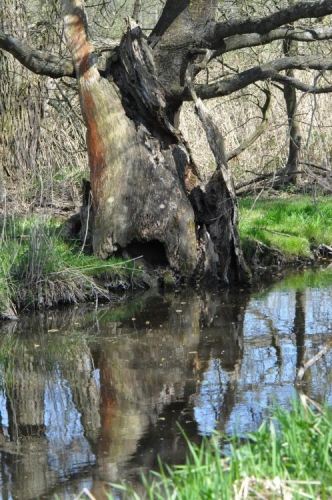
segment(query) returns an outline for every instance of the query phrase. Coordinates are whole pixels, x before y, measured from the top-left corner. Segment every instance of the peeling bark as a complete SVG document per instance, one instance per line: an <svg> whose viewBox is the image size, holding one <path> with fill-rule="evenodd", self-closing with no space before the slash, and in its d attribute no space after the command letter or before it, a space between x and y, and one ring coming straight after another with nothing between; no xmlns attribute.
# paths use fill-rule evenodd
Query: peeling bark
<svg viewBox="0 0 332 500"><path fill-rule="evenodd" d="M195 187L190 195L196 214L196 220L203 228L205 235L211 239L213 246L213 256L212 260L215 264L217 273L225 284L232 282L249 283L251 278L249 270L244 260L242 252L238 230L238 207L232 175L229 169L225 149L224 138L200 99L196 95L191 82L190 71L187 72L187 81L196 107L197 113L201 121L216 162L216 170L211 178L203 188ZM203 253L207 255L209 248L206 244Z"/></svg>
<svg viewBox="0 0 332 500"><path fill-rule="evenodd" d="M158 87L158 81L149 74L143 63L147 60L148 54L140 51L136 35L129 27L121 49L123 63L116 74L129 79L122 96L114 81L101 79L94 62L92 48L85 38L83 12L76 9L66 15L67 36L78 76L82 110L87 128L87 143L90 162L92 206L93 250L99 257L106 258L115 253L119 254L133 243L145 243L157 240L163 245L167 261L174 270L192 276L197 264L194 214L179 177L190 160L186 150L172 131L172 127L168 122L162 97L153 93ZM134 75L131 58L134 54L146 57ZM128 110L128 117L124 105Z"/></svg>

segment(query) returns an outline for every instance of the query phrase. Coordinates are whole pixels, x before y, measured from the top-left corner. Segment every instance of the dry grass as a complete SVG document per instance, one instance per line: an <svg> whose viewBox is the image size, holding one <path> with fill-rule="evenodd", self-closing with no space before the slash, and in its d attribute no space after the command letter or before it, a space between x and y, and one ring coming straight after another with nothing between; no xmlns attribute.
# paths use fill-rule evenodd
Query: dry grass
<svg viewBox="0 0 332 500"><path fill-rule="evenodd" d="M250 499L267 500L272 499L293 500L294 498L299 499L318 500L316 495L308 494L307 489L310 487L316 487L322 484L318 481L308 481L282 480L277 476L273 479L260 479L256 477L247 477L240 481L236 481L233 486L234 488L234 500L246 500ZM301 488L304 487L306 491Z"/></svg>

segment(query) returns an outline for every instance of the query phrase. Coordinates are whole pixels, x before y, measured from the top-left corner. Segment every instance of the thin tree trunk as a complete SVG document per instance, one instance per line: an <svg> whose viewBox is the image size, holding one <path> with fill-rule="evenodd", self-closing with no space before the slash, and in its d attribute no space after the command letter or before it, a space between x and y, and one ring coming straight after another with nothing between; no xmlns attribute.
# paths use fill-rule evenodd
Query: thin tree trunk
<svg viewBox="0 0 332 500"><path fill-rule="evenodd" d="M301 136L300 123L298 117L296 90L291 84L285 83L284 86L284 96L286 105L289 130L289 146L288 157L285 169L285 182L288 183L297 184L298 176L296 174L299 169L299 165L301 148ZM286 39L283 43L284 56L289 57L297 55L298 42ZM286 71L286 75L290 77L294 77L294 70L290 69Z"/></svg>

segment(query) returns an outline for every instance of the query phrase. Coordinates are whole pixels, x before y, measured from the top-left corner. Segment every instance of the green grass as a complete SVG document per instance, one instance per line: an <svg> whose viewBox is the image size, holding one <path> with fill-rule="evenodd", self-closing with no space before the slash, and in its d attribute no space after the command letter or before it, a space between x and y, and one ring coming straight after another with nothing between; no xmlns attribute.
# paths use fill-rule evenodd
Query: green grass
<svg viewBox="0 0 332 500"><path fill-rule="evenodd" d="M332 242L332 200L328 197L320 198L316 200L311 197L298 196L279 199L255 199L248 198L239 200L240 214L240 222L239 226L241 238L245 245L246 239L257 240L270 247L280 250L288 257L299 255L305 257L310 256L310 245L322 243L330 246Z"/></svg>
<svg viewBox="0 0 332 500"><path fill-rule="evenodd" d="M109 293L101 284L107 282L111 288L121 282L128 285L136 280L141 272L134 261L125 262L119 259L113 259L106 262L83 254L80 249L65 242L54 220L45 218L41 219L36 217L22 218L13 217L6 220L5 228L0 226L0 315L9 316L23 307L42 307L61 303L73 303L85 301L98 296L106 298ZM278 249L290 258L297 256L306 257L310 255L310 246L323 243L329 246L332 242L332 201L327 197L316 200L309 197L294 197L274 200L248 199L240 200L240 233L245 250L247 241L259 241L272 248Z"/></svg>
<svg viewBox="0 0 332 500"><path fill-rule="evenodd" d="M208 500L289 498L294 499L332 499L332 416L329 408L311 407L306 403L294 402L291 413L278 407L272 410L272 419L268 422L264 422L258 431L248 434L245 439L231 438L229 456L221 457L220 444L222 437L216 434L210 440L205 439L200 447L188 442L188 458L184 465L172 467L162 465L159 473L153 473L153 480L144 479L145 497L151 500ZM137 500L141 497L126 485L117 485L116 489L121 490L124 498Z"/></svg>
<svg viewBox="0 0 332 500"><path fill-rule="evenodd" d="M54 305L60 303L75 303L102 297L108 300L111 296L110 289L114 287L121 282L130 286L142 273L141 269L136 266L135 261L126 261L116 258L104 262L92 256L84 255L78 246L68 244L61 236L61 231L55 221L49 218L40 219L32 217L28 219L12 219L6 222L6 227L2 229L0 275L0 314L7 316L15 313L25 307L35 308ZM108 290L101 284L108 283Z"/></svg>

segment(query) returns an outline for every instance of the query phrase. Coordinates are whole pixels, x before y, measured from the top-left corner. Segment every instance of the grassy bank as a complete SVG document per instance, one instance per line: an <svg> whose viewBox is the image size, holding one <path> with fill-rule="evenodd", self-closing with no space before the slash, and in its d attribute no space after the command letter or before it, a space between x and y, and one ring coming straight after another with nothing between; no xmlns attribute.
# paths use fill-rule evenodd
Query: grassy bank
<svg viewBox="0 0 332 500"><path fill-rule="evenodd" d="M209 440L205 440L200 447L189 444L189 452L186 464L170 468L161 465L161 473L155 473L152 481L144 480L145 498L152 500L196 500L207 499L211 500L270 499L332 499L332 417L329 408L310 408L307 404L294 403L292 412L288 412L279 408L273 410L271 421L263 424L257 432L248 434L245 440L231 439L229 456L220 458L220 446L221 436L216 435ZM141 497L128 487L118 486L125 498L137 500Z"/></svg>
<svg viewBox="0 0 332 500"><path fill-rule="evenodd" d="M92 256L84 255L79 245L69 243L64 240L59 224L49 218L41 218L31 217L10 219L0 230L1 261L0 268L0 316L5 317L13 317L20 310L24 308L36 308L45 307L62 303L74 303L101 299L108 300L113 298L112 291L119 286L129 287L139 279L141 271L134 261L125 261L121 259L113 259L106 261L102 261Z"/></svg>
<svg viewBox="0 0 332 500"><path fill-rule="evenodd" d="M317 199L307 196L295 196L286 198L260 199L245 198L239 200L240 212L240 234L245 249L248 240L256 240L271 248L281 251L288 258L297 257L309 257L312 247L320 244L331 245L332 241L332 201L330 197L324 197Z"/></svg>

